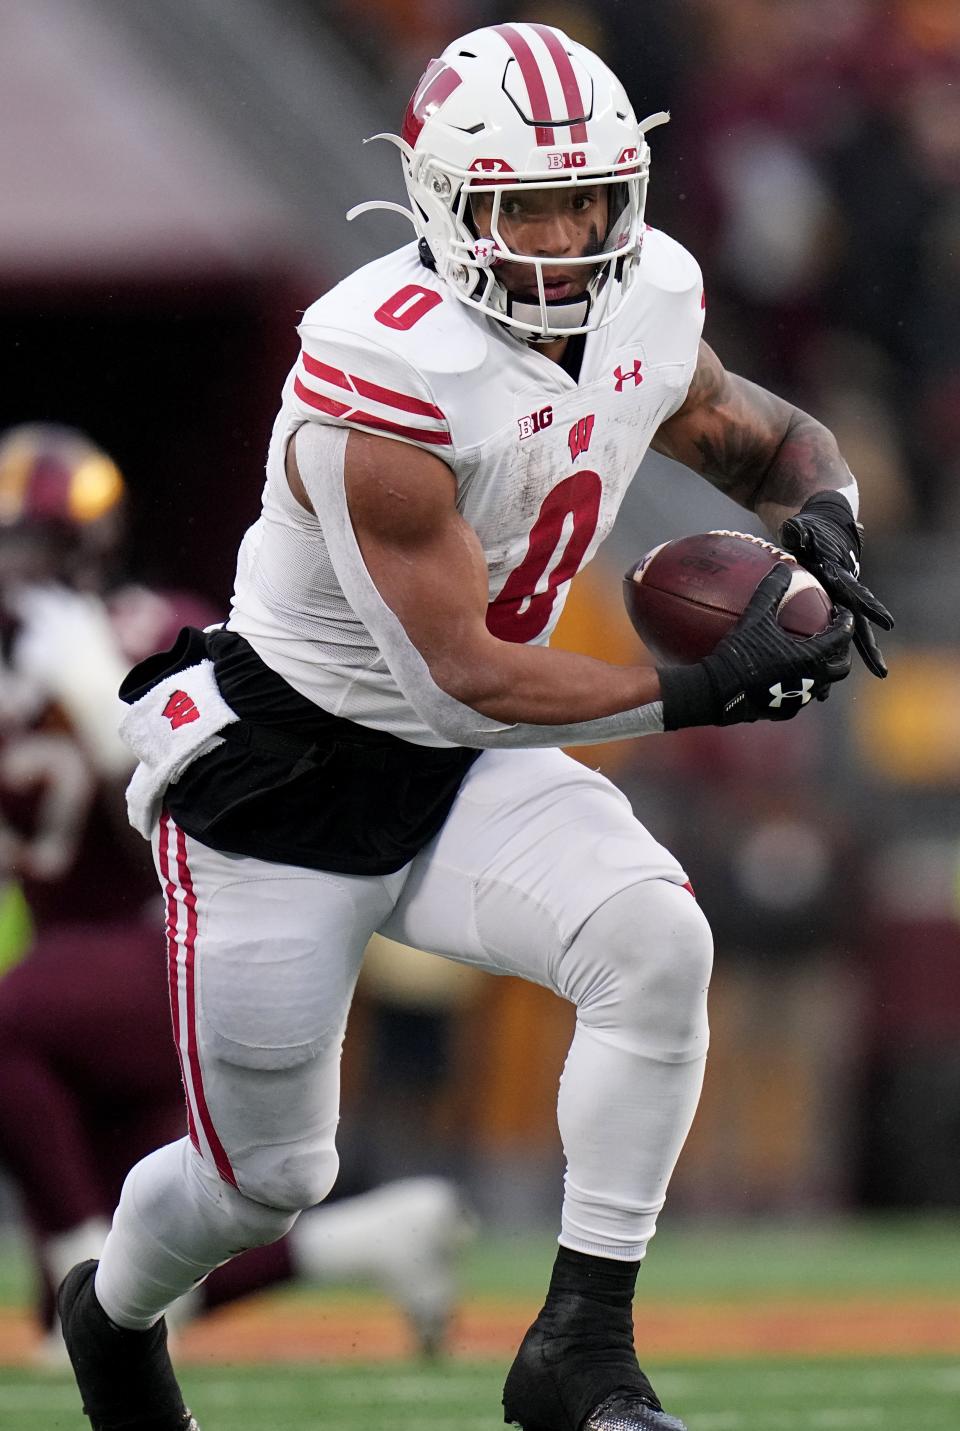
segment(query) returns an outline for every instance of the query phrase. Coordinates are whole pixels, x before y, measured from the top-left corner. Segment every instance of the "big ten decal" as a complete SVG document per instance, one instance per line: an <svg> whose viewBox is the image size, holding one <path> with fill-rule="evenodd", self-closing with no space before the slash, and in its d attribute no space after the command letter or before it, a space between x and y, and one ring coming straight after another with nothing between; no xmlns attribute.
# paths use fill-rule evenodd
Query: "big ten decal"
<svg viewBox="0 0 960 1431"><path fill-rule="evenodd" d="M552 406L548 405L532 413L518 419L520 440L530 437L551 426L553 422L553 411Z"/></svg>
<svg viewBox="0 0 960 1431"><path fill-rule="evenodd" d="M587 159L585 151L553 151L546 154L548 169L578 169L586 167Z"/></svg>
<svg viewBox="0 0 960 1431"><path fill-rule="evenodd" d="M520 643L529 642L541 634L550 622L559 588L573 577L580 568L597 528L602 492L601 478L595 471L582 470L560 481L546 496L530 532L526 554L520 563L509 575L500 593L488 607L486 619L487 630L500 639Z"/></svg>

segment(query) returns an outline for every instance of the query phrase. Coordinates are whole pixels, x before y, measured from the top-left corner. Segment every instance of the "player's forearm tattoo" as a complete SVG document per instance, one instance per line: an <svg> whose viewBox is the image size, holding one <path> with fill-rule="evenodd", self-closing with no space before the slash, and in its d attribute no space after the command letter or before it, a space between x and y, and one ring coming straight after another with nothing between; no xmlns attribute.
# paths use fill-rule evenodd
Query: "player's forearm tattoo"
<svg viewBox="0 0 960 1431"><path fill-rule="evenodd" d="M796 509L815 491L844 484L850 478L832 433L820 423L797 409L790 415L785 433L767 421L757 405L753 423L725 424L701 435L695 443L703 462L703 476L742 505L754 510L766 505Z"/></svg>
<svg viewBox="0 0 960 1431"><path fill-rule="evenodd" d="M661 429L654 446L693 468L737 503L762 515L798 509L814 491L845 485L850 476L832 433L815 419L759 386L725 371L714 361L700 362L687 401L688 414L680 414L673 430Z"/></svg>
<svg viewBox="0 0 960 1431"><path fill-rule="evenodd" d="M754 508L767 504L797 509L816 491L844 486L850 479L849 469L841 456L835 437L825 426L802 411L795 410L785 435L778 447L754 495Z"/></svg>

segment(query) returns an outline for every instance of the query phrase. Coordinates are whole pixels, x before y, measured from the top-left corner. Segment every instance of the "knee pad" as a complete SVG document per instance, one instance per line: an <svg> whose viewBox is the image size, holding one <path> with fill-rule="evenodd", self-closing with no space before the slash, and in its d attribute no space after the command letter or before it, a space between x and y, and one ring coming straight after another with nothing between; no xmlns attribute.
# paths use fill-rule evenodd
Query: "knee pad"
<svg viewBox="0 0 960 1431"><path fill-rule="evenodd" d="M215 1267L244 1251L274 1242L291 1229L297 1214L260 1203L219 1179L215 1170L205 1164L186 1138L155 1151L135 1166L127 1176L97 1274L96 1293L108 1315L122 1327L143 1331L155 1324L162 1312L178 1298L189 1292Z"/></svg>
<svg viewBox="0 0 960 1431"><path fill-rule="evenodd" d="M660 879L637 882L617 893L592 913L571 944L563 961L565 974L561 991L577 1005L578 1021L610 1041L659 1060L681 1062L704 1054L707 1036L706 1000L712 966L713 944L708 922L687 887Z"/></svg>
<svg viewBox="0 0 960 1431"><path fill-rule="evenodd" d="M233 1166L243 1196L285 1216L294 1215L323 1201L333 1188L339 1169L339 1158L334 1147L312 1148L308 1144L279 1157L276 1149L264 1148L255 1149L249 1156L238 1160Z"/></svg>
<svg viewBox="0 0 960 1431"><path fill-rule="evenodd" d="M257 1198L254 1192L234 1187L223 1181L190 1144L184 1142L182 1165L192 1204L196 1209L200 1222L213 1226L229 1225L238 1251L266 1245L285 1235L291 1228L299 1210L280 1207ZM130 1190L140 1201L134 1175L150 1165L148 1157L128 1179ZM122 1196L128 1195L126 1183Z"/></svg>

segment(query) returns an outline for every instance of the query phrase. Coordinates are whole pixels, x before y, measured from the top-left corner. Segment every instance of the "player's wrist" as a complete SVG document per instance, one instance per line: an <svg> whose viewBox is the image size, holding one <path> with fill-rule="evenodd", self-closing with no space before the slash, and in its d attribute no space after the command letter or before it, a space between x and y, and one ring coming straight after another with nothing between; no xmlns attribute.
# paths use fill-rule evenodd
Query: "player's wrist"
<svg viewBox="0 0 960 1431"><path fill-rule="evenodd" d="M862 550L862 531L857 522L850 501L839 490L823 490L815 493L807 499L796 515L783 523L779 535L780 543L803 562L816 564L826 559L835 560L846 570L854 570Z"/></svg>
<svg viewBox="0 0 960 1431"><path fill-rule="evenodd" d="M663 709L663 724L666 731L719 723L722 713L718 691L707 667L703 662L691 665L657 667L657 674L660 684Z"/></svg>

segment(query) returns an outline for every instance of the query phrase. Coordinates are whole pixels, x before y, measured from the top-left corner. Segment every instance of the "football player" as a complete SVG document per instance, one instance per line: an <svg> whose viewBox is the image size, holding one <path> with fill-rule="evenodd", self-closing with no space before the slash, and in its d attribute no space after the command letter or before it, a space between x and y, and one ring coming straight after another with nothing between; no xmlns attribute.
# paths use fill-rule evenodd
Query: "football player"
<svg viewBox="0 0 960 1431"><path fill-rule="evenodd" d="M849 673L852 640L876 675L885 670L872 628L891 619L859 580L858 487L827 429L789 404L728 372L701 339L704 287L694 258L643 220L654 115L638 124L620 82L595 55L542 23L484 27L454 42L428 66L395 137L409 193L413 242L351 275L307 310L270 445L262 511L241 545L232 610L222 630L186 638L127 677L125 736L141 760L127 795L132 824L152 840L167 913L177 1038L191 1109L189 1137L146 1158L128 1176L101 1260L73 1268L59 1294L66 1335L87 1413L95 1427L192 1428L164 1346L163 1309L225 1258L282 1235L335 1181L340 1043L363 949L372 930L489 970L540 982L576 1005L576 1028L558 1095L566 1171L559 1248L543 1307L519 1348L504 1389L504 1418L530 1431L680 1431L636 1361L631 1310L634 1284L698 1100L706 1052L711 935L681 866L639 823L622 794L558 747L692 726L790 717ZM830 630L804 641L786 635L774 615L789 578L782 563L765 579L739 624L701 664L680 668L616 667L547 645L572 580L610 528L626 487L650 445L686 463L753 511L825 583L838 608Z"/></svg>
<svg viewBox="0 0 960 1431"><path fill-rule="evenodd" d="M0 1164L14 1182L36 1254L40 1322L50 1330L41 1357L54 1365L64 1354L53 1322L53 1290L77 1259L100 1253L126 1170L150 1150L179 1137L184 1125L183 1089L170 1035L170 1008L153 874L146 846L126 825L121 794L133 761L116 733L116 688L132 661L173 637L185 621L205 624L211 613L198 597L114 582L126 489L115 463L83 434L47 423L15 428L0 438L0 874L18 879L36 929L30 952L0 979ZM442 1178L409 1178L331 1205L302 1220L291 1237L235 1260L177 1306L178 1321L298 1275L318 1282L369 1277L399 1300L424 1351L437 1350L452 1309L454 1257L469 1226L453 1184Z"/></svg>

